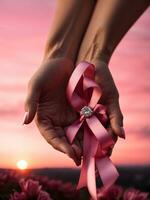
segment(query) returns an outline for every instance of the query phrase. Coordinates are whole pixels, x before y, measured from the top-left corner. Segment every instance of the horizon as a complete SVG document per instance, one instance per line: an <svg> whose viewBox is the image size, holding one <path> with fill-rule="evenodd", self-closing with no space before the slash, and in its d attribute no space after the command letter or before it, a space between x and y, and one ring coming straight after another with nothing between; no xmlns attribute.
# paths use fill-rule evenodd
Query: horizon
<svg viewBox="0 0 150 200"><path fill-rule="evenodd" d="M10 168L1 168L0 166L0 170L11 170L23 172L33 170L42 170L49 169L47 170L51 169L55 170L53 169L60 170L58 169L64 170L68 170L66 169L73 170L80 170L81 166L81 165L78 167L63 167L59 166L55 167L47 166L48 167L44 166L40 167L30 168L29 167L25 169L19 169L16 167L12 168L14 167ZM117 169L118 168L137 168L135 169L140 168L149 168L150 166L150 164L141 164L143 165L139 164L135 165L125 164L122 165L118 164L120 165L115 165Z"/></svg>
<svg viewBox="0 0 150 200"><path fill-rule="evenodd" d="M1 20L0 18L0 53L1 57L0 64L1 68L0 81L0 100L1 98L0 110L0 168L16 168L16 165L19 160L26 160L28 164L28 168L43 168L43 166L63 168L66 167L77 168L71 159L65 155L53 149L43 138L33 123L27 126L22 126L22 122L24 113L24 102L26 95L27 85L28 81L36 69L40 64L43 54L47 36L51 25L55 7L55 1L45 0L43 2L32 0L24 2L17 0L10 1L5 0L0 3ZM109 66L120 94L120 102L124 118L124 125L126 132L126 140L119 139L114 149L111 159L115 165L150 165L150 147L149 143L150 135L150 127L149 123L150 115L150 85L149 81L150 73L149 69L150 61L149 55L150 47L150 34L147 29L150 25L150 9L148 9L132 27L116 49Z"/></svg>

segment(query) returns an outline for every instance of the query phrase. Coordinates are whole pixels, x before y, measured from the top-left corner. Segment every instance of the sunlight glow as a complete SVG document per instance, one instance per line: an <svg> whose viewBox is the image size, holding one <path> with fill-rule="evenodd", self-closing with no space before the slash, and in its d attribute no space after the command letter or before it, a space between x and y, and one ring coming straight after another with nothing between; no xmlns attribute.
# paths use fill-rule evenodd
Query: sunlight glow
<svg viewBox="0 0 150 200"><path fill-rule="evenodd" d="M28 165L28 164L26 160L20 160L17 162L17 166L20 170L24 170L27 169Z"/></svg>

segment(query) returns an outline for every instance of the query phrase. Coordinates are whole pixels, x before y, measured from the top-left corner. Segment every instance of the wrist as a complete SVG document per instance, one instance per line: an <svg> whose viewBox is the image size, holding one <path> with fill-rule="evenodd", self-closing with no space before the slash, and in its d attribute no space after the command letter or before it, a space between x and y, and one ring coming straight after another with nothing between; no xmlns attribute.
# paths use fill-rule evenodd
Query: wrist
<svg viewBox="0 0 150 200"><path fill-rule="evenodd" d="M92 58L91 59L94 61L100 61L106 63L108 66L111 57L113 53L113 46L105 41L105 35L104 38L100 39L100 37L98 41L93 42L93 48L90 49L93 49L93 52L91 52L91 55L94 55L90 57Z"/></svg>
<svg viewBox="0 0 150 200"><path fill-rule="evenodd" d="M63 70L67 69L68 67L66 66L69 66L70 70L73 70L74 68L74 64L73 60L66 56L62 54L58 53L57 52L57 56L52 54L48 54L50 55L44 57L39 68L43 70L43 68L52 68L52 66L58 65L62 66ZM56 68L58 67L53 67Z"/></svg>
<svg viewBox="0 0 150 200"><path fill-rule="evenodd" d="M74 43L78 44L77 43L79 42L77 37L76 40L73 41L73 43L69 42L65 40L58 41L52 42L48 42L48 44L46 44L46 46L44 54L44 60L49 59L61 58L65 58L71 60L74 64L77 57L77 50L78 50L76 45Z"/></svg>
<svg viewBox="0 0 150 200"><path fill-rule="evenodd" d="M44 56L46 59L51 58L67 57L69 57L68 50L67 52L67 47L63 44L62 43L57 41L56 43L51 43L49 42L46 46L46 47L45 51Z"/></svg>
<svg viewBox="0 0 150 200"><path fill-rule="evenodd" d="M54 41L50 40L47 42L44 54L44 59L51 58L57 58L64 57L69 59L73 61L71 62L75 62L75 60L77 56L78 45L79 45L80 39L81 38L77 37L76 36L74 40L67 38L63 38L63 36L60 40Z"/></svg>
<svg viewBox="0 0 150 200"><path fill-rule="evenodd" d="M104 37L100 38L99 37L100 34L96 34L94 37L94 38L88 40L91 40L90 42L87 40L83 41L83 42L80 49L77 60L77 63L79 63L79 61L84 60L93 63L99 61L106 63L108 65L113 52L112 48L109 47L112 45L106 43L104 39Z"/></svg>
<svg viewBox="0 0 150 200"><path fill-rule="evenodd" d="M111 56L111 54L107 52L107 53L103 51L99 51L94 57L92 60L92 62L100 62L104 63L108 66Z"/></svg>

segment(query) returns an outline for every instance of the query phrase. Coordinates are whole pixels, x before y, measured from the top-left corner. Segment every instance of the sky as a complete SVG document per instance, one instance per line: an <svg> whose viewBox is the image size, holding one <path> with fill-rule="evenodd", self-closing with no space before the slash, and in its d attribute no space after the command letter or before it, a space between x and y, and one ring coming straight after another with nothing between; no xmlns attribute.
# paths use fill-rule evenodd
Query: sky
<svg viewBox="0 0 150 200"><path fill-rule="evenodd" d="M0 3L0 168L15 168L17 161L23 159L27 160L30 168L49 167L75 167L73 161L63 154L53 149L44 139L38 131L34 123L27 126L22 126L22 121L24 113L24 102L26 95L28 81L34 72L39 66L43 56L43 52L48 32L50 29L55 6L55 1L45 0L28 0L24 1L14 0L1 0ZM112 73L120 94L120 103L124 117L124 125L126 133L126 140L119 139L116 145L111 160L117 165L143 165L150 164L150 121L149 123L150 115L150 69L149 71L150 59L149 55L150 49L150 33L147 28L150 27L150 10L147 10L134 25L126 35L117 48L111 60L109 67Z"/></svg>

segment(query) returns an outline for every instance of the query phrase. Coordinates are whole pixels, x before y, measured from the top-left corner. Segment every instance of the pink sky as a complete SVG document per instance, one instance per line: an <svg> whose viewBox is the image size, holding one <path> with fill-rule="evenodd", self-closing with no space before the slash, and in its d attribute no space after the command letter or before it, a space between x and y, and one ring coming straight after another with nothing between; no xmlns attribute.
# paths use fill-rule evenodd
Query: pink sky
<svg viewBox="0 0 150 200"><path fill-rule="evenodd" d="M27 160L30 167L74 167L74 163L63 154L55 150L45 141L36 128L34 124L27 126L21 126L24 110L23 106L26 93L26 88L29 78L39 65L43 55L43 51L46 39L54 11L54 1L46 0L30 0L25 1L13 0L4 0L0 2L0 53L1 57L0 62L0 124L0 167L15 167L18 160L23 159ZM125 141L120 139L115 148L112 159L115 164L150 164L150 156L149 158L150 148L149 142L150 136L150 125L149 121L150 117L150 73L149 69L150 61L149 55L150 47L150 34L148 30L150 26L150 10L147 10L141 18L137 22L128 33L117 49L111 61L110 68L120 93L120 102L124 116L124 124L127 136Z"/></svg>

